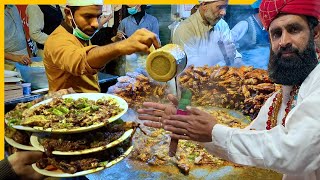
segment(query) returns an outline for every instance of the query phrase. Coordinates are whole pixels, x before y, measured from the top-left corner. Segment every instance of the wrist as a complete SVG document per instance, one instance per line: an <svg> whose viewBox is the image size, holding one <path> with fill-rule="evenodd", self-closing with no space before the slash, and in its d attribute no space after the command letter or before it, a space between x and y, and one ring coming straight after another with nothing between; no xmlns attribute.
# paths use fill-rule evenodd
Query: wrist
<svg viewBox="0 0 320 180"><path fill-rule="evenodd" d="M128 49L127 40L123 40L116 43L116 49L117 53L119 53L121 55L127 55L132 53L128 52Z"/></svg>
<svg viewBox="0 0 320 180"><path fill-rule="evenodd" d="M5 170L10 177L11 180L11 178L15 179L19 179L19 177L15 169L14 168L14 164L16 163L14 159L13 157L12 159L12 155L10 156L6 159L3 160L3 164L2 161L0 166L2 170Z"/></svg>

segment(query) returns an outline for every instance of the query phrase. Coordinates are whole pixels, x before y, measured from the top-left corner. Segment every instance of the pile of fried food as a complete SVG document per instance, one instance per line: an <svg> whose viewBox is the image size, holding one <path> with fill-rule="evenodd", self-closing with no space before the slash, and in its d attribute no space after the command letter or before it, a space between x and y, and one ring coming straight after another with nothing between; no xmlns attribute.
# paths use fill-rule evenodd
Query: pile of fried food
<svg viewBox="0 0 320 180"><path fill-rule="evenodd" d="M109 87L108 92L108 93L116 95L124 99L129 105L129 107L133 108L137 108L141 106L143 102L148 101L154 101L158 102L165 97L166 93L167 86L165 84L154 81L147 76L145 72L129 72L125 74L127 75L126 76L122 76L117 79L119 81L113 86Z"/></svg>
<svg viewBox="0 0 320 180"><path fill-rule="evenodd" d="M77 172L82 171L93 169L100 167L104 167L108 163L123 155L131 145L131 138L127 138L122 142L119 141L117 145L113 147L100 151L87 154L77 155L72 156L68 155L63 156L59 155L52 155L52 151L61 151L65 152L81 150L88 149L95 147L105 146L113 141L117 141L118 138L127 130L132 128L135 130L139 126L137 123L129 122L125 122L118 120L102 128L90 132L75 134L53 134L40 140L41 145L43 146L45 150L46 156L39 160L36 164L38 168L47 170L52 171L60 170L65 173L73 174Z"/></svg>
<svg viewBox="0 0 320 180"><path fill-rule="evenodd" d="M39 143L43 148L46 156L45 156L35 164L38 168L56 172L75 173L81 171L93 169L98 167L105 168L110 166L120 161L131 152L131 139L139 125L133 122L124 122L121 120L116 120L98 129L88 132L76 132L72 134L37 133L36 138ZM74 93L73 89L66 89L50 94L48 94L38 99L31 102L18 104L14 109L6 113L5 117L8 122L5 131L5 136L20 144L32 147L33 143L30 143L31 132L14 129L15 125L21 125L49 127L58 129L63 128L72 128L82 126L90 126L94 121L99 122L104 120L119 113L122 109L116 99L111 98L106 99L102 98L94 101L84 98L75 99L67 98L62 99L62 95ZM53 155L53 151L66 152L71 152L80 151L79 155L67 156L57 155ZM41 101L45 100L50 98L54 99L49 103L40 105L32 109L30 107ZM28 150L18 146L16 151ZM36 119L29 119L34 116L40 118ZM12 146L8 146L8 150L12 150ZM86 150L83 154L81 150ZM34 146L34 148L39 149L38 147Z"/></svg>
<svg viewBox="0 0 320 180"><path fill-rule="evenodd" d="M42 101L52 98L58 98L64 95L69 94L75 93L75 91L71 88L67 89L63 89L56 92L47 94L41 97L30 102L24 103L18 103L14 109L10 111L5 114L5 119L11 124L16 125L20 125L23 118L23 112L31 107L36 104Z"/></svg>
<svg viewBox="0 0 320 180"><path fill-rule="evenodd" d="M130 142L127 138L127 140L122 143L121 143L116 146L106 150L94 153L76 156L51 156L43 158L36 162L36 166L41 169L44 169L50 171L61 170L61 171L66 173L73 174L77 172L82 171L94 169L100 167L104 167L109 162L117 158L123 154L130 146Z"/></svg>
<svg viewBox="0 0 320 180"><path fill-rule="evenodd" d="M53 151L60 151L64 152L77 151L99 147L105 146L114 141L118 140L127 130L131 129L135 129L139 127L139 123L129 122L124 122L120 120L111 123L101 128L88 132L72 134L46 134L44 137L38 138L39 143L43 146L47 154L51 155Z"/></svg>
<svg viewBox="0 0 320 180"><path fill-rule="evenodd" d="M120 113L123 109L119 107L116 101L112 99L105 99L103 98L96 101L90 100L86 98L80 98L76 100L69 98L54 97L50 103L42 104L34 108L23 111L23 113L18 110L22 108L19 106L25 106L29 107L32 103L24 105L18 105L15 110L6 114L6 118L10 124L20 125L32 127L36 126L38 127L58 129L73 129L79 127L87 127L95 124L104 122L110 118Z"/></svg>
<svg viewBox="0 0 320 180"><path fill-rule="evenodd" d="M5 114L5 119L8 120L9 124L16 125L20 125L23 118L23 116L22 115L24 111L28 109L37 103L50 98L59 97L66 94L75 93L72 88L68 89L63 89L56 92L47 94L41 97L30 102L24 103L18 103L14 109ZM5 128L5 136L12 139L16 142L23 145L30 146L31 146L30 141L30 139L31 133L26 131L18 130L6 125ZM16 148L9 146L8 150L10 155L11 154L15 152L20 150Z"/></svg>
<svg viewBox="0 0 320 180"><path fill-rule="evenodd" d="M210 169L215 169L223 166L230 165L234 165L229 162L214 156L207 152L203 147L198 144L194 142L183 140L179 140L178 147L176 155L172 158L168 156L170 140L170 133L165 131L162 129L151 129L148 136L143 135L139 130L133 138L134 145L134 149L132 153L129 158L134 160L141 161L150 165L154 167L166 167L171 168L171 173L173 166L177 167L182 173L187 175L192 168L203 166L210 166ZM215 116L219 124L223 124L232 127L240 128L244 128L248 125L242 121L244 120L233 117L226 109L218 108L206 109L199 107L200 109L205 111Z"/></svg>
<svg viewBox="0 0 320 180"><path fill-rule="evenodd" d="M209 106L220 107L239 110L245 115L249 115L253 119L256 117L262 105L280 86L273 83L271 81L266 70L259 69L255 69L251 66L243 66L239 68L226 66L211 66L195 67L191 65L179 76L178 80L181 87L189 89L193 92L192 103L197 106Z"/></svg>

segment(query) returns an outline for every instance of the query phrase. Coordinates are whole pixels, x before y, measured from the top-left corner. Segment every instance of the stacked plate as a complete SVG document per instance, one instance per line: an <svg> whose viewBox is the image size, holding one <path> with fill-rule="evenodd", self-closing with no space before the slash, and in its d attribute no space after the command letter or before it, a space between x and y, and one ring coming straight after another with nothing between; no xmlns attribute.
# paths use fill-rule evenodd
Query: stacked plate
<svg viewBox="0 0 320 180"><path fill-rule="evenodd" d="M30 138L31 146L27 146L18 144L12 139L6 137L6 141L11 145L20 149L27 150L38 150L46 153L47 156L31 166L38 172L46 176L55 177L72 177L81 176L103 170L117 163L126 157L131 152L133 148L130 141L134 131L131 126L128 126L128 122L123 122L118 119L127 111L128 107L127 103L122 99L116 96L102 93L80 93L65 95L58 99L49 99L36 104L27 110L23 112L24 120L19 124L15 124L6 119L7 125L18 130L33 132ZM106 108L110 108L110 112L106 112ZM104 118L106 114L112 114ZM89 120L91 122L86 124Z"/></svg>

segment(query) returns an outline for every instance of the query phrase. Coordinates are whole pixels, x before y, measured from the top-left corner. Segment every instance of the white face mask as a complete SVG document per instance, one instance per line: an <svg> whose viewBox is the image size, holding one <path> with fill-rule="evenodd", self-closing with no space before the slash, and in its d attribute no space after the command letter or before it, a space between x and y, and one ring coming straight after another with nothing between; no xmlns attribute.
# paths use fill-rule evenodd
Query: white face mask
<svg viewBox="0 0 320 180"><path fill-rule="evenodd" d="M87 41L91 39L95 34L96 33L100 30L98 29L90 36L85 33L79 29L76 23L75 22L72 12L70 10L71 17L72 15L72 20L76 27L74 28L72 25L73 31L73 35L83 40Z"/></svg>

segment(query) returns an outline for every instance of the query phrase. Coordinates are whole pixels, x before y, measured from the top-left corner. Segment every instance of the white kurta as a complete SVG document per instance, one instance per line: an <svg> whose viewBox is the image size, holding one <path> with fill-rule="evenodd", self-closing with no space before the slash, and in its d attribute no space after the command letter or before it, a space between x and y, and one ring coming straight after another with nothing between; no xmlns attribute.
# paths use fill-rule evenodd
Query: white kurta
<svg viewBox="0 0 320 180"><path fill-rule="evenodd" d="M188 18L180 23L173 35L173 43L179 45L183 48L187 55L188 61L188 65L202 66L206 65L213 66L217 64L222 65L226 65L223 54L218 45L218 41L233 42L231 32L229 27L227 23L223 19L219 20L217 24L213 27L209 25L206 25L198 10L197 12L192 15ZM241 54L236 51L236 58L241 58Z"/></svg>
<svg viewBox="0 0 320 180"><path fill-rule="evenodd" d="M279 113L278 120L278 125L269 131L265 130L269 108L275 95L269 98L261 109L257 117L247 129L237 129L231 128L221 125L215 125L212 131L212 137L213 141L204 145L208 151L216 155L236 163L245 165L262 167L275 170L284 174L284 179L315 180L320 178L320 64L308 76L301 86L298 93L297 104L290 112L287 117L285 127L280 125L284 114L288 97L291 87L283 87L284 100ZM252 128L257 130L248 130Z"/></svg>

